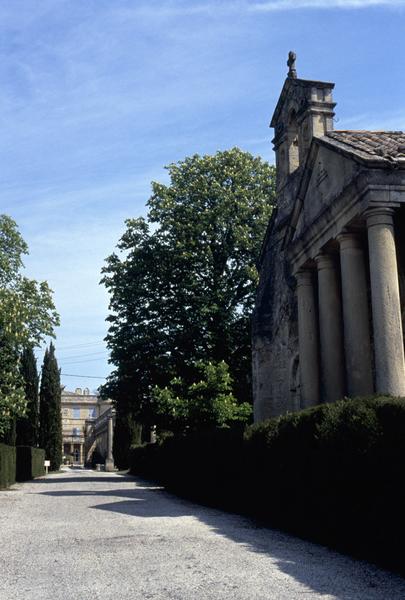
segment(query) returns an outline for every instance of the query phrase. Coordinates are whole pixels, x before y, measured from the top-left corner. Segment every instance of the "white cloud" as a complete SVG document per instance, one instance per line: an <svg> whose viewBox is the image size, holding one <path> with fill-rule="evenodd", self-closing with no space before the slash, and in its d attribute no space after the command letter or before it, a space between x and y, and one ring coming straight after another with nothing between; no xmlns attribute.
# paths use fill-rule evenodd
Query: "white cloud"
<svg viewBox="0 0 405 600"><path fill-rule="evenodd" d="M269 0L271 1L257 2L248 6L248 10L252 12L271 12L288 10L307 9L334 9L338 8L345 9L356 9L376 7L405 7L405 0Z"/></svg>
<svg viewBox="0 0 405 600"><path fill-rule="evenodd" d="M343 129L365 130L376 131L405 131L405 111L395 111L388 113L383 113L378 115L369 113L361 113L347 118L343 118L336 121L335 126L336 130Z"/></svg>

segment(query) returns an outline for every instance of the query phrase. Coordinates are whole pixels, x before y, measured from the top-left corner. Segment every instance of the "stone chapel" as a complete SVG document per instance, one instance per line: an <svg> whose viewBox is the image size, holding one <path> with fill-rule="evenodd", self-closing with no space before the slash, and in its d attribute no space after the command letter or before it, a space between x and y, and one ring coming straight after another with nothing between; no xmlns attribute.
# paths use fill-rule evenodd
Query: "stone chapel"
<svg viewBox="0 0 405 600"><path fill-rule="evenodd" d="M276 155L277 177L277 206L272 215L263 244L259 263L260 277L253 320L253 377L254 411L256 421L325 402L333 402L345 396L352 397L377 393L405 396L405 379L403 322L405 318L405 133L400 131L366 131L334 130L333 83L299 79L296 72L294 52L289 52L289 71L271 121L275 133L273 142Z"/></svg>

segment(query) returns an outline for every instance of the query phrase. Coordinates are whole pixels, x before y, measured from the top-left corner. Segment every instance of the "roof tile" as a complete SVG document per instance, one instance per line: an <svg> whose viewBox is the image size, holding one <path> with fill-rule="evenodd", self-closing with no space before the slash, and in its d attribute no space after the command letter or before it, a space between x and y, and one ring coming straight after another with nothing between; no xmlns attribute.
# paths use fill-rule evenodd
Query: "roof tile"
<svg viewBox="0 0 405 600"><path fill-rule="evenodd" d="M327 132L325 137L333 140L344 146L348 151L354 151L367 159L376 159L381 158L390 160L400 158L405 158L405 132L399 131L361 131L337 130Z"/></svg>

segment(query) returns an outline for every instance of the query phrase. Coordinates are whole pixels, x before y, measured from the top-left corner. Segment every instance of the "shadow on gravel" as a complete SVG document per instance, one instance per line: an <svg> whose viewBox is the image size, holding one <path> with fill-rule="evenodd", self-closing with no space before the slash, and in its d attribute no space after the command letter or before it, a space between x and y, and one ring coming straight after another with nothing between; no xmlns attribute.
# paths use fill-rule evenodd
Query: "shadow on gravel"
<svg viewBox="0 0 405 600"><path fill-rule="evenodd" d="M263 527L251 519L193 503L172 495L155 485L132 477L93 477L86 477L55 479L54 482L73 483L117 483L117 487L123 482L137 483L136 487L103 490L99 489L88 490L72 489L39 492L48 496L72 498L77 497L89 497L100 500L89 508L104 511L113 512L139 518L180 517L191 516L208 526L212 532L229 539L240 545L245 546L248 551L267 555L280 571L290 576L308 588L304 594L317 594L340 600L385 600L389 598L405 598L405 581L398 576L386 572L366 563L349 558L321 546L294 537L279 531ZM38 484L47 484L51 480L37 480Z"/></svg>
<svg viewBox="0 0 405 600"><path fill-rule="evenodd" d="M119 484L123 482L131 482L136 484L136 480L131 476L121 475L117 475L111 476L84 476L86 475L75 477L77 476L67 477L41 478L30 481L30 483L43 485L44 484L61 484L69 483L73 484L78 483L114 483ZM156 488L156 485L145 483L144 487Z"/></svg>

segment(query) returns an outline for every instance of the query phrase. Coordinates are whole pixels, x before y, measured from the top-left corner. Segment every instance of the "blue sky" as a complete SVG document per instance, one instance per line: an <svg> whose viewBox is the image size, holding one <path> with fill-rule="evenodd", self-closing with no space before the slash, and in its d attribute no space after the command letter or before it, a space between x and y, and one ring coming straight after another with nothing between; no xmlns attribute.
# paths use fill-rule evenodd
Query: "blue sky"
<svg viewBox="0 0 405 600"><path fill-rule="evenodd" d="M195 153L209 153L236 146L272 161L270 118L286 75L288 50L296 51L298 77L335 82L336 129L405 129L405 0L187 0L0 0L0 111L1 211L14 217L31 250L25 262L29 276L50 282L62 323L57 333L56 348L66 387L97 387L109 371L104 343L108 298L99 281L104 258L112 252L124 228L124 219L144 214L152 180L166 181L165 165ZM92 376L88 378L66 377L70 374Z"/></svg>

